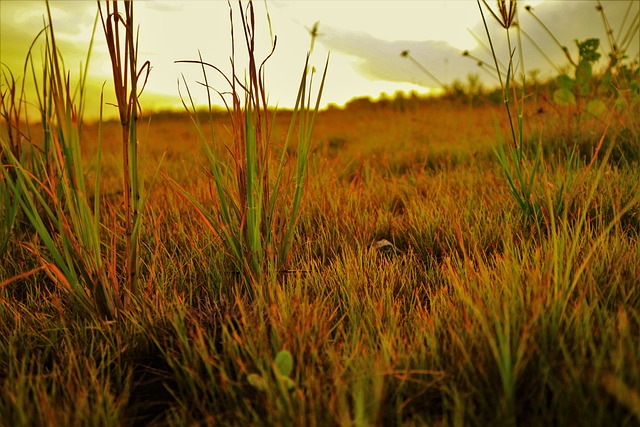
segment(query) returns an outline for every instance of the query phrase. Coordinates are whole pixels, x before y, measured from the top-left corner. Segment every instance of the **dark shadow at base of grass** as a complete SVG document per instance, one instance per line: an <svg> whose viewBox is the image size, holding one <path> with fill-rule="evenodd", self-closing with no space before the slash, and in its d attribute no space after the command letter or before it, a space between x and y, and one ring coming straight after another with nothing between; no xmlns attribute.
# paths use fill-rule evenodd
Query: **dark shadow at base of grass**
<svg viewBox="0 0 640 427"><path fill-rule="evenodd" d="M130 362L132 367L131 374L132 386L128 403L125 413L132 426L147 426L157 424L161 424L167 413L175 402L169 390L176 387L176 380L172 377L170 369L165 359L156 351L139 352L125 356L131 358Z"/></svg>

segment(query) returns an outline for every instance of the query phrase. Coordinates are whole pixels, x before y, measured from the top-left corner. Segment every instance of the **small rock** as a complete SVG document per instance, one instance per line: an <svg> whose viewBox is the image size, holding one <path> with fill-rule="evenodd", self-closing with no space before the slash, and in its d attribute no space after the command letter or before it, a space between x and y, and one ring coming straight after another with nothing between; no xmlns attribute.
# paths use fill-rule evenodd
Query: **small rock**
<svg viewBox="0 0 640 427"><path fill-rule="evenodd" d="M396 254L399 252L395 246L389 241L385 239L381 239L381 240L376 241L372 246L374 249L382 253L387 254Z"/></svg>

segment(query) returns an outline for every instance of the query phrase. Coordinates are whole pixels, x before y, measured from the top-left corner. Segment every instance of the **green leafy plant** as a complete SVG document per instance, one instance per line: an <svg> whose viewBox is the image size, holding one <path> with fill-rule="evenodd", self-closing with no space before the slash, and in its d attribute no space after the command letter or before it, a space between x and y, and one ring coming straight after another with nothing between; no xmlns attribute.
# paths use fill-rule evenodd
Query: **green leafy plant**
<svg viewBox="0 0 640 427"><path fill-rule="evenodd" d="M183 191L182 192L193 204L211 231L222 239L239 272L251 283L257 283L284 270L289 263L295 228L301 208L306 179L312 134L326 75L328 59L324 69L314 106L312 100L313 69L309 67L309 54L305 62L290 125L278 159L274 157L271 135L275 111L270 111L267 102L265 66L276 47L276 37L272 41L272 49L262 61L258 60L255 44L255 15L253 3L249 2L245 8L240 0L238 5L249 64L243 80L236 69L235 49L231 59L231 73L228 77L216 66L206 62L202 58L177 62L201 65L207 95L210 131L208 135L198 114L189 87L185 81L189 106L183 97L183 103L191 118L204 145L215 187L217 208L208 207ZM211 93L217 91L210 86L206 70L212 70L223 75L230 88L231 104L218 91L226 105L232 124L232 143L222 148L213 132L214 117ZM292 166L288 153L297 129L296 165ZM233 11L231 17L233 27Z"/></svg>
<svg viewBox="0 0 640 427"><path fill-rule="evenodd" d="M597 52L600 43L599 39L588 39L582 42L575 41L579 51L579 60L575 68L575 74L573 79L566 74L562 74L557 77L557 83L559 88L553 93L553 98L556 104L563 106L576 106L580 105L579 110L582 110L585 97L590 97L592 90L594 73L593 68L596 61L600 58L601 54ZM599 96L592 99L587 99L586 108L586 112L594 116L601 116L606 110L606 104Z"/></svg>
<svg viewBox="0 0 640 427"><path fill-rule="evenodd" d="M561 72L561 67L551 61L534 41L533 44L558 72L552 97L553 102L559 107L566 108L567 124L568 130L581 129L583 122L587 119L601 117L608 109L608 104L613 104L623 113L630 110L632 116L635 108L640 102L638 77L640 76L637 63L630 62L628 52L640 28L640 10L634 12L634 2L629 2L620 27L615 31L611 26L604 7L600 1L596 1L596 10L602 17L603 26L606 34L606 44L597 38L588 38L581 41L575 40L578 55L576 61L569 48L561 43L552 32L535 13L533 7L527 5L525 9L563 52L572 73ZM598 61L604 56L608 58L606 65L599 66Z"/></svg>
<svg viewBox="0 0 640 427"><path fill-rule="evenodd" d="M293 358L290 352L286 350L282 350L277 353L272 365L272 372L277 384L287 390L291 390L295 387L295 383L291 377L291 373L293 372ZM247 376L247 380L255 389L262 391L267 391L270 386L270 381L269 376L252 373Z"/></svg>

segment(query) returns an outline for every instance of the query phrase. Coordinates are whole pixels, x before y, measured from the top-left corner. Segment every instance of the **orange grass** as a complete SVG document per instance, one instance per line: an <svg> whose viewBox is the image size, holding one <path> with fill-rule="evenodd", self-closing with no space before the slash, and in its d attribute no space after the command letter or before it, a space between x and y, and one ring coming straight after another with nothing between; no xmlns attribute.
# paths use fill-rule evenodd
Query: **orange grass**
<svg viewBox="0 0 640 427"><path fill-rule="evenodd" d="M547 102L551 89L547 86L525 101L523 151L539 141L545 157L538 178L541 215L527 218L516 204L493 153L497 130L511 132L502 107L480 99L471 106L462 99L353 100L345 109L331 108L318 114L310 153L305 197L291 248L291 273L273 277L262 295L251 297L243 292L221 238L209 232L196 211L169 183L173 179L196 199L216 209L207 157L187 114L148 113L138 119L139 156L145 159L139 178L150 183L158 167L163 174L148 190L144 213L149 225L141 230L139 256L141 295L113 321L77 316L68 293L53 284L56 278L39 270L38 236L19 215L0 265L0 419L9 425L288 425L321 426L524 425L638 425L640 377L640 182L637 146L637 102L624 111L615 110L606 138L601 139L606 123L596 119L580 122L587 128L568 132L565 109ZM99 149L102 161L99 209L110 213L122 208L121 123L83 125L82 171L92 183L96 169L89 164ZM274 148L283 145L292 113L280 111L271 125ZM221 145L233 142L228 116L215 113L212 125ZM573 177L572 201L559 212L554 200L558 186ZM380 252L374 244L384 238L392 243L394 251ZM112 240L104 243L110 254L123 248L124 242ZM43 141L35 126L29 134L34 146ZM566 161L566 149L578 146L571 162ZM600 142L607 156L592 156ZM117 219L101 216L108 227Z"/></svg>

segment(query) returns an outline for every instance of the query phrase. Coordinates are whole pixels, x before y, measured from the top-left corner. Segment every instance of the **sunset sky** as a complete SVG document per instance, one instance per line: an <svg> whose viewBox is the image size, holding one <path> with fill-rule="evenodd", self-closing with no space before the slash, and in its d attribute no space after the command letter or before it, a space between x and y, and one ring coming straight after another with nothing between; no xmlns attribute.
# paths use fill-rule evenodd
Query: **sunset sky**
<svg viewBox="0 0 640 427"><path fill-rule="evenodd" d="M314 1L308 0L284 1L268 0L267 5L273 31L277 38L277 49L267 68L267 84L271 103L286 107L293 106L305 55L310 45L309 29L318 21L318 34L313 53L313 64L322 65L330 51L331 57L323 105L330 103L342 105L353 97L368 96L376 98L383 92L390 95L399 90L426 93L438 88L438 84L400 54L405 49L439 80L449 85L454 79L465 80L469 73L479 73L486 85L496 84L491 76L461 54L464 49L488 61L490 57L472 34L486 40L477 5L474 0L372 1ZM200 79L198 66L188 64L175 64L175 60L196 59L200 49L205 60L227 70L230 56L229 11L227 1L139 1L135 3L136 20L140 27L140 60L150 60L152 69L147 87L141 99L145 109L179 108L178 80L182 74L197 92L196 81ZM15 1L1 0L0 5L1 61L20 77L29 44L41 28L46 11L44 1ZM536 14L576 56L575 39L598 37L604 40L602 17L595 11L595 1L538 0L521 2L520 6L532 5ZM52 1L51 5L54 27L68 69L77 77L78 65L85 57L97 8L93 1ZM102 82L110 80L110 67L101 26L98 26L91 62L90 96L95 105L88 105L85 115L92 118L97 111L96 101ZM555 63L564 65L562 53L526 11L520 9L520 24ZM630 3L632 10L628 22L639 13L640 2L602 1L613 29L618 31ZM551 64L524 39L525 69L541 69L543 75L551 75ZM264 2L258 0L256 7L261 52L268 53L269 37ZM633 58L638 58L639 35L635 34L628 54ZM507 58L507 49L500 42L498 47ZM221 91L226 89L220 80L214 80ZM498 40L503 41L496 27L492 25ZM107 99L112 98L110 89L107 85ZM232 2L235 13L238 6Z"/></svg>

